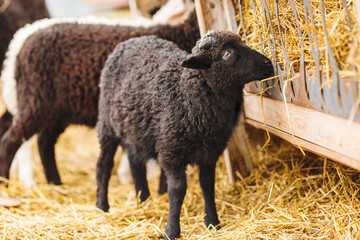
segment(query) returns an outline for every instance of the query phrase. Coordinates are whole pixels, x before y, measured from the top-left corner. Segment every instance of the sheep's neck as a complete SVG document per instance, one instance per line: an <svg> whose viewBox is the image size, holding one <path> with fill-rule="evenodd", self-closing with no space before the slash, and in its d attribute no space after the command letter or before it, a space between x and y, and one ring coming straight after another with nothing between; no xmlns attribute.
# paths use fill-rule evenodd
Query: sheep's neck
<svg viewBox="0 0 360 240"><path fill-rule="evenodd" d="M187 76L182 78L180 82L181 86L181 91L184 96L184 105L188 112L189 118L195 126L201 129L204 129L215 134L222 134L231 136L230 135L236 124L237 116L241 110L242 101L242 97L238 99L235 99L225 95L220 95L214 92L204 79L202 82L199 77L199 71L190 71L184 74ZM205 124L208 126L203 126Z"/></svg>

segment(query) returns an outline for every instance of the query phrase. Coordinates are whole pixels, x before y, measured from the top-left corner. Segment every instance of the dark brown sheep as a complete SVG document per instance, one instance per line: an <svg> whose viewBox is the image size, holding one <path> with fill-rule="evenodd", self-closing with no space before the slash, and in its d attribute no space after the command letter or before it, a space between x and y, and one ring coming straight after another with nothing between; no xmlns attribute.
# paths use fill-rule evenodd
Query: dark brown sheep
<svg viewBox="0 0 360 240"><path fill-rule="evenodd" d="M0 143L0 176L9 178L9 169L15 153L23 142L38 132L38 142L40 155L48 182L56 184L62 184L57 170L54 153L54 145L58 137L69 124L84 124L90 126L95 126L98 110L99 86L99 78L107 57L117 44L130 38L147 35L154 35L172 41L182 49L189 52L199 36L195 11L192 12L186 21L177 25L159 25L147 27L138 27L121 25L117 23L95 19L69 20L42 20L29 26L19 33L19 38L24 37L22 46L12 57L13 65L8 58L3 73L5 87L13 87L15 82L16 89L13 94L18 101L14 100L14 96L5 96L12 91L3 92L3 96L10 112L15 115L13 123L3 136ZM13 73L11 67L16 66Z"/></svg>

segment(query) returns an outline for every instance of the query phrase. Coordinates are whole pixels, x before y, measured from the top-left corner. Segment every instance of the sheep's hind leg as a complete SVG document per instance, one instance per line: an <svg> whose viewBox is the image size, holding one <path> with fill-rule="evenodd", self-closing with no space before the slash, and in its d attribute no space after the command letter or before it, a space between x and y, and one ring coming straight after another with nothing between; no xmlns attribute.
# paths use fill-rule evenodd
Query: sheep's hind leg
<svg viewBox="0 0 360 240"><path fill-rule="evenodd" d="M61 181L59 173L56 164L54 147L60 134L64 131L68 124L56 123L49 126L44 130L39 133L38 138L38 145L40 156L48 183L52 183L56 185L60 185Z"/></svg>
<svg viewBox="0 0 360 240"><path fill-rule="evenodd" d="M186 193L187 185L186 175L185 171L185 167L176 171L167 171L167 169L164 169L167 177L168 189L169 210L169 214L168 219L165 230L165 239L174 239L180 237L180 222L179 224L181 208ZM176 169L175 167L171 169Z"/></svg>
<svg viewBox="0 0 360 240"><path fill-rule="evenodd" d="M114 156L116 151L119 144L118 144L117 140L112 137L106 136L107 137L102 136L100 139L101 150L100 155L98 159L96 174L97 186L97 193L96 206L104 211L108 211L109 207L108 200L108 188L109 180L111 175L111 171L114 165Z"/></svg>
<svg viewBox="0 0 360 240"><path fill-rule="evenodd" d="M199 166L200 170L199 176L200 184L203 194L205 205L205 223L207 227L211 227L212 226L218 229L219 227L219 222L216 208L214 195L215 173L215 164L216 166L215 162L214 164L205 165L201 165Z"/></svg>
<svg viewBox="0 0 360 240"><path fill-rule="evenodd" d="M28 139L38 130L34 127L29 127L30 122L26 122L28 123L27 128L20 122L16 124L12 124L8 130L5 133L1 139L0 144L0 176L5 178L9 178L9 172L11 164L17 151L21 145L23 141ZM24 131L29 130L26 132Z"/></svg>
<svg viewBox="0 0 360 240"><path fill-rule="evenodd" d="M150 195L146 175L146 162L141 159L138 159L137 153L133 153L129 152L129 162L135 188L137 196L140 192L140 201L142 202L146 200Z"/></svg>
<svg viewBox="0 0 360 240"><path fill-rule="evenodd" d="M163 169L161 169L160 179L159 181L159 185L158 194L162 195L163 194L167 192L167 178L165 173Z"/></svg>

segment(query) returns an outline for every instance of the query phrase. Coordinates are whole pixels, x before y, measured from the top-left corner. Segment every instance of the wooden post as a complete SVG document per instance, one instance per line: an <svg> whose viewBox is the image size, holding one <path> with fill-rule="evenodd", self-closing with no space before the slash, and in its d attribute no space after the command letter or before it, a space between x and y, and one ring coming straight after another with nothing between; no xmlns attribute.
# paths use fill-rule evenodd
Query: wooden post
<svg viewBox="0 0 360 240"><path fill-rule="evenodd" d="M201 35L203 35L209 30L230 30L236 32L237 30L237 22L236 24L234 9L231 0L195 0L195 6ZM235 174L237 170L244 178L249 175L253 168L251 153L247 144L248 142L245 130L245 125L244 116L242 115L239 124L228 144L227 148L224 152L225 161L230 183L232 184L237 177Z"/></svg>
<svg viewBox="0 0 360 240"><path fill-rule="evenodd" d="M237 24L235 18L234 19L235 14L231 0L195 0L195 6L198 18L198 22L200 30L201 35L205 34L209 30L226 30L237 31Z"/></svg>

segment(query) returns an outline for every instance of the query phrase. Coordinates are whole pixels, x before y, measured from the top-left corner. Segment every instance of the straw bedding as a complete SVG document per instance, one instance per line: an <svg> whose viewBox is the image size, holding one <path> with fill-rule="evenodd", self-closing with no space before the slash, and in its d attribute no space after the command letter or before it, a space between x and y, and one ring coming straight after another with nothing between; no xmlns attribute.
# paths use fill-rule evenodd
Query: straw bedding
<svg viewBox="0 0 360 240"><path fill-rule="evenodd" d="M203 220L203 200L197 177L197 169L191 166L188 170L188 188L181 215L182 237L188 239L357 239L360 231L360 176L358 172L335 163L312 155L303 157L300 152L288 144L273 137L271 143L265 151L258 151L264 140L262 133L252 133L259 138L253 142L256 162L256 167L250 177L237 182L233 186L229 185L223 160L218 162L216 177L216 201L222 228L218 231L206 229ZM84 127L71 127L61 137L56 146L56 152L60 171L64 184L61 186L47 185L45 179L38 155L35 156L36 185L30 190L23 188L15 178L11 178L8 188L1 187L0 196L20 197L22 204L18 207L6 208L0 206L0 239L157 239L162 238L168 211L167 195L159 196L156 192L159 177L151 178L150 183L151 198L141 205L137 202L132 184L120 185L116 176L111 177L109 195L111 208L109 213L103 213L95 208L95 170L96 160L99 150L95 130Z"/></svg>

